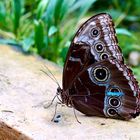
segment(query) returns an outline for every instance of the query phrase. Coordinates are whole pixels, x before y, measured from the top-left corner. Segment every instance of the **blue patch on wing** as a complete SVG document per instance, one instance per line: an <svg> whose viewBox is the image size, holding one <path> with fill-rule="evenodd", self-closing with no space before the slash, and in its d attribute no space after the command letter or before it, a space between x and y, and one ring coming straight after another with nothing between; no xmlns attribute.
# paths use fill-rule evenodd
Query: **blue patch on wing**
<svg viewBox="0 0 140 140"><path fill-rule="evenodd" d="M125 94L122 92L110 92L110 91L106 93L106 96L121 96Z"/></svg>

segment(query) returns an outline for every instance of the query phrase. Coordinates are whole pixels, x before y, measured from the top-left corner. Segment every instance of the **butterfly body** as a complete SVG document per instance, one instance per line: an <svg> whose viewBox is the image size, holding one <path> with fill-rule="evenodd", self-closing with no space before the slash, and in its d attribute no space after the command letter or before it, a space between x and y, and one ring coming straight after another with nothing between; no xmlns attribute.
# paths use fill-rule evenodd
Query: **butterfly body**
<svg viewBox="0 0 140 140"><path fill-rule="evenodd" d="M63 103L70 107L72 107L87 115L93 115L128 120L135 117L139 115L140 111L140 98L139 100L140 92L138 83L134 77L131 70L124 64L123 56L117 40L116 36L113 22L111 18L108 14L103 13L92 17L81 26L74 37L70 47L68 53L64 67L63 74L63 89L58 88L57 94L60 94Z"/></svg>

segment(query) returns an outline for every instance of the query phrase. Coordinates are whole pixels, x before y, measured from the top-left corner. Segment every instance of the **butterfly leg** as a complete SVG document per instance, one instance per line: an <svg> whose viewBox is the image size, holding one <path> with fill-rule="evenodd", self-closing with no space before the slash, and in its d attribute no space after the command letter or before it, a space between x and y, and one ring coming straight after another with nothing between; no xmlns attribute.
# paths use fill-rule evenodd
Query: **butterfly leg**
<svg viewBox="0 0 140 140"><path fill-rule="evenodd" d="M57 97L57 93L53 98L50 104L48 105L44 105L45 110L46 109L50 107L53 103L56 97Z"/></svg>
<svg viewBox="0 0 140 140"><path fill-rule="evenodd" d="M74 115L77 121L77 122L81 124L81 123L78 119L78 118L76 114L75 108L73 106Z"/></svg>
<svg viewBox="0 0 140 140"><path fill-rule="evenodd" d="M57 98L60 102L61 104L62 102L62 101L59 97L60 93L58 92L56 92L56 94L53 98L50 104L48 105L44 105L44 107L45 109L50 107L53 103L56 97L57 97Z"/></svg>
<svg viewBox="0 0 140 140"><path fill-rule="evenodd" d="M77 116L76 113L72 99L73 98L70 98L70 102L71 106L73 109L74 115L77 121L77 122L81 124L81 122L79 121Z"/></svg>
<svg viewBox="0 0 140 140"><path fill-rule="evenodd" d="M63 104L61 102L57 102L55 106L55 111L52 119L50 120L53 121L54 121L55 115L56 117L57 108L58 104Z"/></svg>

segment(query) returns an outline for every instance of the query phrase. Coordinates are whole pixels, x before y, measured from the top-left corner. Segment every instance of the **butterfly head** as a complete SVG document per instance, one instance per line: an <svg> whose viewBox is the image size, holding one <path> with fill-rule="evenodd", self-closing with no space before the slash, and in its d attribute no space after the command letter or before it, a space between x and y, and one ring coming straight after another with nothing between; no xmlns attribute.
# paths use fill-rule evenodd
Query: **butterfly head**
<svg viewBox="0 0 140 140"><path fill-rule="evenodd" d="M62 89L61 89L60 85L57 89L57 91L56 95L62 97L60 98L62 99L58 98L59 100L62 104L66 104L67 106L71 106L71 100L70 100L68 91L69 90L65 91Z"/></svg>
<svg viewBox="0 0 140 140"><path fill-rule="evenodd" d="M61 87L58 87L57 89L57 93L59 96L62 92L62 91Z"/></svg>

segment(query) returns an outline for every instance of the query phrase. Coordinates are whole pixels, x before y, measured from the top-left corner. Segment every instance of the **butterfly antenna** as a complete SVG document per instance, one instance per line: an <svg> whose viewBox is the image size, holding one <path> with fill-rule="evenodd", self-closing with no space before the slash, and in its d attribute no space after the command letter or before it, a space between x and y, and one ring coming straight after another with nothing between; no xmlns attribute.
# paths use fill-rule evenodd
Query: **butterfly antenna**
<svg viewBox="0 0 140 140"><path fill-rule="evenodd" d="M40 70L44 73L54 81L58 86L60 89L60 86L57 80L54 75L48 67L44 65L47 70L48 70L49 74L45 71L44 70Z"/></svg>
<svg viewBox="0 0 140 140"><path fill-rule="evenodd" d="M47 70L49 72L47 72L42 69L39 71L41 71L46 74L49 78L57 84L58 88L60 88L61 90L61 88L57 80L51 71L48 67L44 65L44 66ZM45 108L49 108L53 103L56 97L57 97L60 102L62 102L58 96L59 95L58 90L55 96L54 96L50 104L49 105L44 107Z"/></svg>

